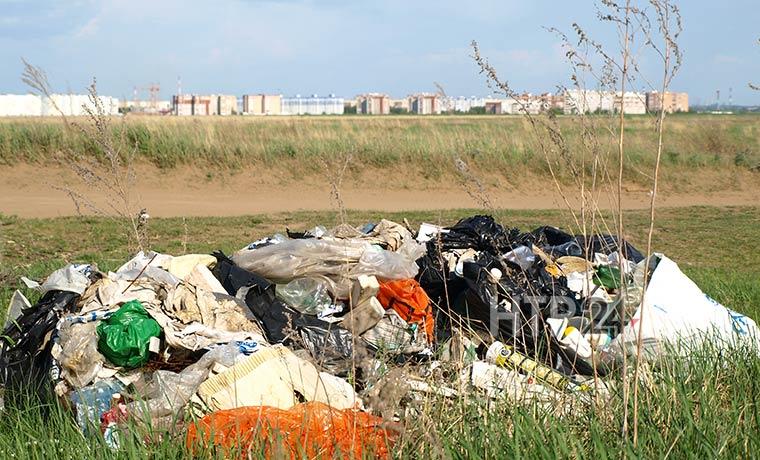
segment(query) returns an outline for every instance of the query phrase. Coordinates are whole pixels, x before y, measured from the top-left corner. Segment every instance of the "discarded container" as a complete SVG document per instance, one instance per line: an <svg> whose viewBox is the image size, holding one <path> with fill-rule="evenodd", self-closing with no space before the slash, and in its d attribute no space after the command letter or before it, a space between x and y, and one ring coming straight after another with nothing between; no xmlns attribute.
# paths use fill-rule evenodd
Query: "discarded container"
<svg viewBox="0 0 760 460"><path fill-rule="evenodd" d="M554 370L535 361L520 353L516 352L513 348L496 340L488 349L486 355L486 361L506 368L520 370L553 387L564 392L574 386L570 380L565 376Z"/></svg>
<svg viewBox="0 0 760 460"><path fill-rule="evenodd" d="M358 305L372 297L376 296L379 290L380 286L375 276L367 275L360 275L353 283L351 294L351 303L354 305Z"/></svg>
<svg viewBox="0 0 760 460"><path fill-rule="evenodd" d="M560 342L561 344L574 352L581 358L588 360L592 359L592 349L591 345L586 338L582 335L578 329L572 326L568 326L564 331Z"/></svg>
<svg viewBox="0 0 760 460"><path fill-rule="evenodd" d="M113 394L123 391L124 387L118 380L112 379L100 381L91 385L72 392L69 397L76 411L76 421L81 430L86 434L96 432L101 422L101 416L111 408L110 404Z"/></svg>

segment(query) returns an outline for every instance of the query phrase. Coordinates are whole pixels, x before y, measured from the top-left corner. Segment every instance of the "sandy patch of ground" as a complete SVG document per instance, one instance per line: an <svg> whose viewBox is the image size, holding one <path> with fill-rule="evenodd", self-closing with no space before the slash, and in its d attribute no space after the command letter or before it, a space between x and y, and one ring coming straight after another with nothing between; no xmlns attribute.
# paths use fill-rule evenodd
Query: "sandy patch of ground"
<svg viewBox="0 0 760 460"><path fill-rule="evenodd" d="M306 210L333 210L328 183L318 178L298 179L290 177L255 174L224 174L216 172L211 175L188 168L168 171L146 166L138 168L135 190L139 191L138 203L156 217L181 216L226 216ZM347 181L341 190L346 209L390 211L424 210L483 207L481 203L469 195L456 180L426 181L422 182L400 181L388 176L367 175ZM0 168L0 213L23 217L50 217L76 215L77 209L71 198L57 187L72 187L81 192L80 182L69 169L58 166L42 168L30 164ZM542 185L510 186L490 185L487 193L494 207L511 209L550 209L567 207L565 201L550 182L544 180ZM748 180L729 190L708 193L663 191L658 198L658 206L677 207L700 205L725 206L758 205L760 190L757 180ZM624 195L623 206L630 209L649 207L649 192L644 186L628 185ZM598 204L602 208L616 207L611 193L602 194ZM574 191L568 190L566 194L571 207L581 206ZM104 196L88 192L102 208L109 202Z"/></svg>

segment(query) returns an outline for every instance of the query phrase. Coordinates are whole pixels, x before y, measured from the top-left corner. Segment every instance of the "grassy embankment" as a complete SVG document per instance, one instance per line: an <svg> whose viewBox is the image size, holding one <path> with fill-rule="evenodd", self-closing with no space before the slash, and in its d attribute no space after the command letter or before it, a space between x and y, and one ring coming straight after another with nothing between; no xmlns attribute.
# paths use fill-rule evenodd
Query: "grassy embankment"
<svg viewBox="0 0 760 460"><path fill-rule="evenodd" d="M547 159L529 125L521 116L439 116L435 117L397 116L377 117L345 116L341 117L230 117L224 118L128 117L113 124L118 133L116 139L125 151L136 147L140 162L168 169L184 165L233 170L255 166L295 177L319 173L320 163L313 160L316 155L346 151L357 155L349 172L377 169L416 178L439 179L456 173L453 158L460 157L487 179L505 178L514 183L549 176ZM685 114L670 117L666 126L661 185L666 188L690 187L701 174L712 174L711 179L701 181L699 187L723 189L737 185L741 174L760 167L760 117L755 115L720 116ZM66 130L60 120L52 119L0 119L0 167L21 162L44 164L62 150L98 155L95 144L75 130ZM632 183L647 183L652 169L656 140L653 117L632 115L627 121L625 178ZM577 119L568 116L558 119L572 152L579 157L583 152ZM552 153L548 157L561 181L571 181L570 172L563 159ZM595 117L597 139L604 143L609 137L604 127L609 125L606 117ZM612 152L609 158L614 166L615 148L611 143L601 148Z"/></svg>
<svg viewBox="0 0 760 460"><path fill-rule="evenodd" d="M680 362L654 370L654 379L642 387L638 447L620 438L623 404L619 394L603 406L592 409L582 407L561 418L534 407L521 407L502 401L488 407L474 398L446 401L430 400L421 415L407 421L406 432L394 451L400 456L425 458L441 455L457 458L620 458L623 454L635 458L753 458L760 450L760 358L741 351L720 357L709 353L687 366ZM712 297L732 308L760 319L760 245L760 215L757 208L683 208L660 210L653 248L670 256ZM2 258L0 262L0 304L5 305L21 274L39 278L69 261L96 262L102 270L113 269L129 257L120 223L98 218L20 219L2 216L0 223ZM0 415L0 458L177 458L189 455L179 440L169 440L144 447L139 440L129 439L118 456L108 450L97 438L82 438L69 416L57 409L43 417L37 407L24 411L11 411ZM219 248L230 252L263 235L289 228L305 228L318 223L333 224L336 216L328 213L299 213L295 214L222 218L158 219L150 221L151 248L169 253L204 252ZM525 229L544 224L570 226L566 214L555 211L503 211L498 214L500 222ZM413 224L422 221L451 223L469 211L447 211L383 216L397 220L407 216ZM646 211L627 213L629 239L643 250L647 225ZM375 213L349 213L349 220L356 224L381 217Z"/></svg>

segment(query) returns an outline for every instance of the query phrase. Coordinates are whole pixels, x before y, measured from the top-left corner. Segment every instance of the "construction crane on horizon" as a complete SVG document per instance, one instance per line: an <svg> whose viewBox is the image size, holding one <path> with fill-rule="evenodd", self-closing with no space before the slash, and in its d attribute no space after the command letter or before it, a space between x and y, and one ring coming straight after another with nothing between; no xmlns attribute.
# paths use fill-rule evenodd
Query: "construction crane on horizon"
<svg viewBox="0 0 760 460"><path fill-rule="evenodd" d="M442 85L434 80L433 84L437 88L436 95L441 101L442 103L446 105L445 110L447 112L453 112L453 108L451 106L452 101L448 97Z"/></svg>
<svg viewBox="0 0 760 460"><path fill-rule="evenodd" d="M157 111L158 107L158 96L160 92L160 84L156 83L152 83L145 87L134 87L134 95L133 93L135 108L139 103L138 93L142 91L147 91L149 95L149 103L148 107L153 111Z"/></svg>

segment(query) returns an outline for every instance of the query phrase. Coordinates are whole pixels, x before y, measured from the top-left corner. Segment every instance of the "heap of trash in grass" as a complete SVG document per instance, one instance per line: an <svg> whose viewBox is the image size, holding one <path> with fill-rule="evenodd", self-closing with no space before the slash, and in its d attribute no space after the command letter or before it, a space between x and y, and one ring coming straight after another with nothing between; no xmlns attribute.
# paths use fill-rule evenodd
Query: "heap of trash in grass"
<svg viewBox="0 0 760 460"><path fill-rule="evenodd" d="M662 253L644 257L635 247L610 235L574 236L548 225L526 233L503 227L487 216L472 216L446 228L424 223L418 230L386 220L356 228L345 225L273 236L251 243L228 258L222 253L174 256L142 251L114 272L102 273L92 264L69 265L52 273L42 284L23 279L42 294L34 306L17 290L12 299L0 349L0 375L6 407L31 397L57 398L69 407L85 435L103 436L113 449L134 430L160 430L184 437L190 448L198 442L232 449L255 445L295 457L298 452L387 456L403 422L426 394L455 399L463 393L509 404L570 402L576 405L593 397L607 397L612 376L629 356L652 358L708 340L721 347L747 341L757 346L760 336L754 321L711 300Z"/></svg>

